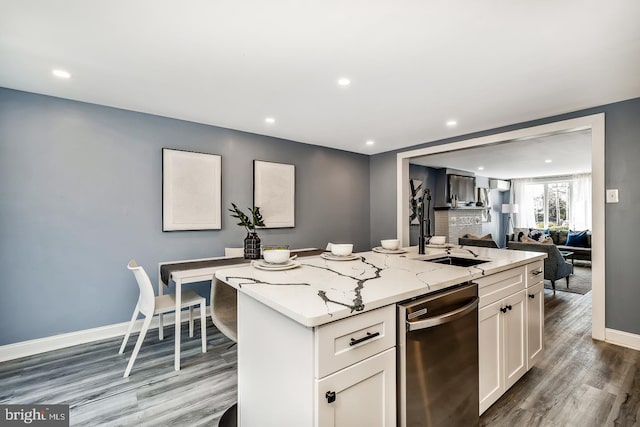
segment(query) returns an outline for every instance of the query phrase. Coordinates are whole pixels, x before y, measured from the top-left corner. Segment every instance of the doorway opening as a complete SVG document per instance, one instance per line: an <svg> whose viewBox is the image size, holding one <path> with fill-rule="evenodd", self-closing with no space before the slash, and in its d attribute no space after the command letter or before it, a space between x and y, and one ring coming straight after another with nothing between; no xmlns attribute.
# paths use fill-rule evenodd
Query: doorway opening
<svg viewBox="0 0 640 427"><path fill-rule="evenodd" d="M592 245L592 339L605 340L605 224L604 213L605 209L604 154L604 113L567 120L476 138L440 145L398 153L397 158L397 233L403 245L410 245L409 204L405 202L410 199L409 188L409 163L412 158L462 150L472 148L525 140L563 133L590 130L591 140L592 207L591 211L593 228Z"/></svg>

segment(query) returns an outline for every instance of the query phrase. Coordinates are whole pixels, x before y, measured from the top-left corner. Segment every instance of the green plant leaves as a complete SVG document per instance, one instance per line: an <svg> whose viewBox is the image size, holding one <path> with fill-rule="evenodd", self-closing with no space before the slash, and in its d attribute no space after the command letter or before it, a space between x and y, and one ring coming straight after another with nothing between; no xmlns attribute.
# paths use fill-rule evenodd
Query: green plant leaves
<svg viewBox="0 0 640 427"><path fill-rule="evenodd" d="M257 227L265 226L262 214L260 212L260 208L258 207L249 208L250 214L251 212L252 219L246 214L241 210L239 209L235 203L231 203L232 205L232 209L227 209L232 213L231 217L239 219L238 225L245 227L249 231L253 231Z"/></svg>

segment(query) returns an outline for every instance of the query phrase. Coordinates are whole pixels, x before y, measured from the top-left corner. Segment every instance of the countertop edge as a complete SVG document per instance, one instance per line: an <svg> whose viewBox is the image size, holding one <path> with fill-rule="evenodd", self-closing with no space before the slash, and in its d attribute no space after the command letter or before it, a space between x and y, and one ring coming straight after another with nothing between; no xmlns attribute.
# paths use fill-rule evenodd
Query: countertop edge
<svg viewBox="0 0 640 427"><path fill-rule="evenodd" d="M452 274L451 278L433 285L398 293L367 303L362 311L351 311L347 308L334 313L310 317L294 312L284 305L253 291L252 287L243 287L241 284L237 286L228 282L226 277L219 271L214 272L216 277L246 295L262 303L286 317L305 327L311 328L316 327L393 304L446 289L454 285L482 277L491 275L514 268L529 264L547 257L546 253L526 251L527 258L495 266L490 265L485 269L470 267L453 267L459 270L459 275ZM239 268L247 264L233 266L229 268Z"/></svg>

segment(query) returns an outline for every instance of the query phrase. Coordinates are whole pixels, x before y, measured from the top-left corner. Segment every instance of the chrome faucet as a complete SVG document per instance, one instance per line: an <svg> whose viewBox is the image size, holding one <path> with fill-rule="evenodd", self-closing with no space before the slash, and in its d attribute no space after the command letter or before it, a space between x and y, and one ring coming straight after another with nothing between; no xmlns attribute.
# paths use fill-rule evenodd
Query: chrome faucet
<svg viewBox="0 0 640 427"><path fill-rule="evenodd" d="M430 215L430 209L431 195L429 189L425 188L422 196L418 204L419 237L418 240L418 254L425 254L425 244L429 244L428 243L431 237L430 230L431 230ZM427 208L426 219L425 217L425 199L427 202ZM425 221L426 223L426 234L425 231Z"/></svg>

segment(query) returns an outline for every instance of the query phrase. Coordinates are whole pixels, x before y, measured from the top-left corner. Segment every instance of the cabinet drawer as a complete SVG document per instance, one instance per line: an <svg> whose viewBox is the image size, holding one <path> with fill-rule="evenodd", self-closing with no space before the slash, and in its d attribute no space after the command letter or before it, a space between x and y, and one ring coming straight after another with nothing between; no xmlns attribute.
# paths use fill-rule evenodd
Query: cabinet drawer
<svg viewBox="0 0 640 427"><path fill-rule="evenodd" d="M526 265L527 280L525 285L528 287L534 286L544 278L544 264L542 260L540 260Z"/></svg>
<svg viewBox="0 0 640 427"><path fill-rule="evenodd" d="M519 291L525 289L525 266L522 266L488 276L473 280L478 283L479 295L480 300L479 305L481 307L488 305Z"/></svg>
<svg viewBox="0 0 640 427"><path fill-rule="evenodd" d="M316 378L320 378L358 362L373 355L395 346L396 338L396 305L392 305L360 314L318 327L315 332L315 372Z"/></svg>

